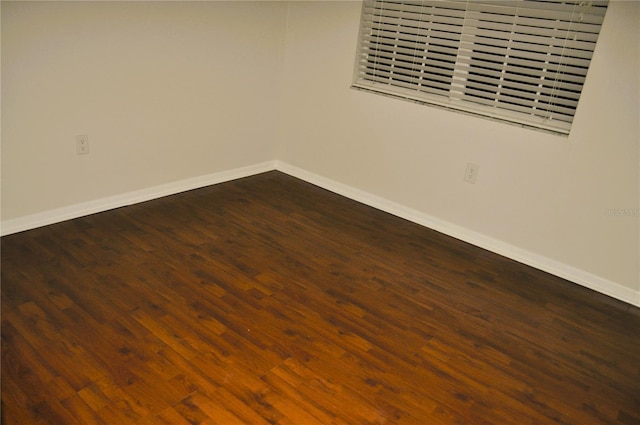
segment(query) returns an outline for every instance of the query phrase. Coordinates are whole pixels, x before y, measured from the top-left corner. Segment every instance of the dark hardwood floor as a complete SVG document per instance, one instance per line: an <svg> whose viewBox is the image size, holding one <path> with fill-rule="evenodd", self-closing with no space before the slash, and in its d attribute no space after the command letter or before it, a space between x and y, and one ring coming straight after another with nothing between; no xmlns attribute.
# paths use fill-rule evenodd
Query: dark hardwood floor
<svg viewBox="0 0 640 425"><path fill-rule="evenodd" d="M278 172L272 172L12 235L1 239L2 271L2 415L4 424L108 424L278 424L282 425L333 424L640 424L640 310L579 286L323 190Z"/></svg>

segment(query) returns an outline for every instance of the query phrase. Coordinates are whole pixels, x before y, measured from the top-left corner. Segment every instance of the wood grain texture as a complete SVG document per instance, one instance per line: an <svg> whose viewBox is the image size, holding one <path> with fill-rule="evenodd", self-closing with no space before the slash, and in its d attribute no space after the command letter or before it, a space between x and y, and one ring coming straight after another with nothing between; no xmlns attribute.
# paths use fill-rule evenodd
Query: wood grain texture
<svg viewBox="0 0 640 425"><path fill-rule="evenodd" d="M640 309L331 193L278 172L271 172L8 236L2 238L2 416L4 425L117 424L280 424L500 424L640 424Z"/></svg>

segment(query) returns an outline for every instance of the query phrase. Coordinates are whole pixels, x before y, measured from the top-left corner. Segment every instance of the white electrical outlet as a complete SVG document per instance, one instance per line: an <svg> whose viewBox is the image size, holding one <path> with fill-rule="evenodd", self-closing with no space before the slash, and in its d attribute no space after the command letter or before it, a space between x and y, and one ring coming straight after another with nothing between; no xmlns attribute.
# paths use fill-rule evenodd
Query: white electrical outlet
<svg viewBox="0 0 640 425"><path fill-rule="evenodd" d="M89 154L89 148L88 135L77 135L76 138L76 152L78 155Z"/></svg>
<svg viewBox="0 0 640 425"><path fill-rule="evenodd" d="M463 179L466 182L473 184L475 184L479 170L479 165L472 163L468 163L466 167Z"/></svg>

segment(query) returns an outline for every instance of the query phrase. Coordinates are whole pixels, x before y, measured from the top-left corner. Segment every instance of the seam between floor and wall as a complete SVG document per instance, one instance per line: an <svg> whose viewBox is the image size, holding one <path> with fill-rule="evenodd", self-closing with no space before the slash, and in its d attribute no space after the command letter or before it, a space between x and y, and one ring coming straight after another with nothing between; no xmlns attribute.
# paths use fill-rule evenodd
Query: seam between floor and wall
<svg viewBox="0 0 640 425"><path fill-rule="evenodd" d="M617 283L580 269L568 265L549 258L470 230L446 221L377 196L312 173L300 168L281 162L277 162L277 169L287 174L367 205L394 215L487 250L551 274L633 305L640 307L640 293Z"/></svg>
<svg viewBox="0 0 640 425"><path fill-rule="evenodd" d="M51 210L0 222L0 235L4 236L80 217L216 184L269 171L277 170L346 197L487 250L559 277L635 306L640 307L640 293L617 283L588 272L509 244L385 199L277 160L273 160L234 169L139 190Z"/></svg>
<svg viewBox="0 0 640 425"><path fill-rule="evenodd" d="M0 236L3 236L101 212L151 200L183 192L229 181L269 171L275 170L276 161L267 161L261 163L174 182L89 201L8 220L3 220L0 224Z"/></svg>

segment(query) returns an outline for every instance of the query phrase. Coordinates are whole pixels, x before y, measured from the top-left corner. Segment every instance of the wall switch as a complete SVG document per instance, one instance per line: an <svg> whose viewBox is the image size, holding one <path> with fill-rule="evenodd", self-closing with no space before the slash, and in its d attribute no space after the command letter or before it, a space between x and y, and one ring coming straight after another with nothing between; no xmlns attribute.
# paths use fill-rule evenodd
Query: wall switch
<svg viewBox="0 0 640 425"><path fill-rule="evenodd" d="M89 154L89 148L88 135L77 135L76 138L76 152L78 155Z"/></svg>
<svg viewBox="0 0 640 425"><path fill-rule="evenodd" d="M463 179L466 182L473 184L475 184L479 170L479 165L471 163L468 163L466 167Z"/></svg>

